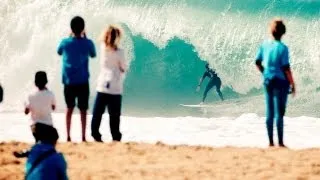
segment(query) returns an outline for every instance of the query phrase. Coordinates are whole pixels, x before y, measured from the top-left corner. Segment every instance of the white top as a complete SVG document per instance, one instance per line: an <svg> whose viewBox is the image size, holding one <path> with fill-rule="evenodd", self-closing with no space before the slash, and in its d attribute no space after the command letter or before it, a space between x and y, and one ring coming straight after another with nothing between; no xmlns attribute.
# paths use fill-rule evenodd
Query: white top
<svg viewBox="0 0 320 180"><path fill-rule="evenodd" d="M123 92L123 87L125 75L125 73L127 69L127 65L125 57L124 52L122 49L114 50L116 51L106 49L105 45L103 43L101 46L100 68L100 72L97 83L97 87L96 89L98 92L116 95L121 95ZM120 71L123 70L124 72Z"/></svg>
<svg viewBox="0 0 320 180"><path fill-rule="evenodd" d="M37 90L29 94L26 101L25 106L25 107L29 109L31 114L31 124L40 123L42 123L48 125L53 125L51 114L52 110L52 106L56 106L56 103L54 94L49 90L45 90L39 91L37 88Z"/></svg>

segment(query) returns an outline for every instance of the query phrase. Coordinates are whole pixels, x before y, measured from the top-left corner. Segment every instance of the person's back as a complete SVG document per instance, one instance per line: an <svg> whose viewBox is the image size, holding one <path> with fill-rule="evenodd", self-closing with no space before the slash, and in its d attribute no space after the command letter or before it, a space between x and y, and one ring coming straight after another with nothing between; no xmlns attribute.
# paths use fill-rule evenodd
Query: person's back
<svg viewBox="0 0 320 180"><path fill-rule="evenodd" d="M289 64L288 59L288 49L286 45L280 41L276 40L267 40L262 43L262 44L260 48L261 54L261 59L263 59L262 64L264 68L264 72L263 73L265 78L272 79L276 77L283 80L287 79L286 78L282 67Z"/></svg>
<svg viewBox="0 0 320 180"><path fill-rule="evenodd" d="M82 128L82 141L86 141L86 119L89 102L90 91L89 82L89 57L95 57L96 55L95 47L92 41L86 37L85 31L85 23L83 18L76 16L71 20L70 25L72 32L69 38L64 38L58 47L57 53L63 56L62 71L62 81L64 85L64 94L65 100L67 107L66 117L67 135L67 141L71 141L70 131L71 125L71 121L74 108L77 105L80 111L80 115Z"/></svg>
<svg viewBox="0 0 320 180"><path fill-rule="evenodd" d="M217 81L219 79L220 79L216 73L216 72L211 69L208 69L205 73L207 76L208 78L209 76L210 80Z"/></svg>
<svg viewBox="0 0 320 180"><path fill-rule="evenodd" d="M40 142L39 141L39 137L36 133L35 130L42 132L44 132L43 136L47 136L46 132L53 128L53 123L51 114L53 110L55 110L56 106L55 97L52 91L47 89L46 85L48 81L46 73L43 71L38 71L35 75L35 84L37 88L32 92L28 96L25 103L25 107L24 111L26 115L31 114L30 123L30 127L36 143ZM21 151L13 151L13 155L18 158L27 157L29 153L29 150L23 150Z"/></svg>
<svg viewBox="0 0 320 180"><path fill-rule="evenodd" d="M56 152L54 146L50 144L46 144L40 143L33 146L28 156L28 160L27 160L25 169L27 175L26 180L64 180L68 179L67 176L66 169L67 167L66 162L62 154ZM41 156L45 158L40 161L37 159L41 158ZM47 153L46 157L42 156ZM40 162L37 165L36 162L36 161ZM36 166L33 169L32 166Z"/></svg>
<svg viewBox="0 0 320 180"><path fill-rule="evenodd" d="M41 91L37 90L31 93L28 97L26 106L28 107L31 115L31 124L38 123L42 123L47 125L51 125L53 124L51 115L52 111L52 106L55 105L55 99L54 94L49 90L45 89Z"/></svg>
<svg viewBox="0 0 320 180"><path fill-rule="evenodd" d="M67 174L67 164L62 154L57 152L55 148L57 142L59 137L57 130L53 127L48 125L46 129L44 129L40 126L36 126L34 130L39 140L31 149L31 150L28 154L28 158L25 165L25 180L64 180L68 179Z"/></svg>
<svg viewBox="0 0 320 180"><path fill-rule="evenodd" d="M101 50L101 58L100 63L101 67L100 74L98 78L98 80L97 91L112 94L122 94L123 90L123 84L125 73L120 71L119 65L123 67L125 67L126 62L124 52L122 49L111 50L107 50L104 43L103 45L102 43ZM106 82L110 84L105 84Z"/></svg>
<svg viewBox="0 0 320 180"><path fill-rule="evenodd" d="M273 131L274 119L276 119L277 128L278 142L280 147L285 147L283 135L284 133L283 131L284 127L283 118L285 114L288 96L290 89L293 96L295 95L295 85L290 67L288 47L281 42L282 37L286 32L286 27L281 19L274 19L270 24L270 32L273 37L269 40L263 42L258 51L256 59L256 64L259 70L263 74L264 80L264 87L266 103L266 125L268 134L269 142L269 146L274 146Z"/></svg>
<svg viewBox="0 0 320 180"><path fill-rule="evenodd" d="M122 99L124 77L127 69L126 59L123 50L119 48L119 42L122 34L119 28L111 25L105 29L102 35L101 55L101 59L100 63L101 67L100 73L97 84L97 94L96 99L94 105L91 126L91 134L95 141L102 142L101 135L99 131L100 126L102 117L106 107L108 107L108 110L110 122L110 128L113 141L120 141L122 137L120 130L120 122Z"/></svg>
<svg viewBox="0 0 320 180"><path fill-rule="evenodd" d="M96 57L95 53L94 46L93 42L89 39L80 37L70 37L63 39L59 46L58 50L58 54L62 55L63 57L63 61L62 68L63 76L62 76L64 85L65 84L80 84L87 83L89 78L89 57Z"/></svg>

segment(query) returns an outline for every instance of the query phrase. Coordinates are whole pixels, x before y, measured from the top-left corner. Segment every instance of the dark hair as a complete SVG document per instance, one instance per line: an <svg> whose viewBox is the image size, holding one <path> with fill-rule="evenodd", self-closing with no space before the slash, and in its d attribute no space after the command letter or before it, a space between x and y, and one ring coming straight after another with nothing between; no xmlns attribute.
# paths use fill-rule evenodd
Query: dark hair
<svg viewBox="0 0 320 180"><path fill-rule="evenodd" d="M70 24L72 32L76 35L80 35L84 29L85 27L85 23L83 18L79 16L75 16L71 21Z"/></svg>
<svg viewBox="0 0 320 180"><path fill-rule="evenodd" d="M56 128L53 127L45 124L37 123L34 126L34 132L38 140L42 142L43 143L50 144L54 145L57 141L59 139L59 135L56 129Z"/></svg>
<svg viewBox="0 0 320 180"><path fill-rule="evenodd" d="M44 143L52 144L52 145L56 144L57 140L58 142L59 136L59 135L56 129L57 128L52 127L49 131L48 133L47 131L47 135L44 135L42 139L40 137L40 141L42 141Z"/></svg>
<svg viewBox="0 0 320 180"><path fill-rule="evenodd" d="M282 36L286 33L286 28L282 20L280 19L274 19L270 24L270 30L272 35L275 39L280 40Z"/></svg>
<svg viewBox="0 0 320 180"><path fill-rule="evenodd" d="M35 78L35 84L40 90L44 89L46 85L48 82L46 72L42 71L38 71L37 73L36 71Z"/></svg>
<svg viewBox="0 0 320 180"><path fill-rule="evenodd" d="M112 25L110 25L105 31L103 34L103 40L106 46L106 47L110 47L116 50L118 48L118 44L119 40L121 37L121 32L119 28Z"/></svg>

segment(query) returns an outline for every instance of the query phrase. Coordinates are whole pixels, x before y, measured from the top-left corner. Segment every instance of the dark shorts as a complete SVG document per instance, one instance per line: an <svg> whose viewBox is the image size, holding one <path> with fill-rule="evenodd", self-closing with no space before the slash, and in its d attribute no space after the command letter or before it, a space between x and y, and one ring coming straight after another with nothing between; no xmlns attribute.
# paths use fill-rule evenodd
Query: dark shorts
<svg viewBox="0 0 320 180"><path fill-rule="evenodd" d="M67 105L67 108L74 108L77 101L77 107L81 110L87 110L88 108L90 90L89 89L89 85L87 82L86 84L76 85L65 85L64 88L64 93L65 101Z"/></svg>

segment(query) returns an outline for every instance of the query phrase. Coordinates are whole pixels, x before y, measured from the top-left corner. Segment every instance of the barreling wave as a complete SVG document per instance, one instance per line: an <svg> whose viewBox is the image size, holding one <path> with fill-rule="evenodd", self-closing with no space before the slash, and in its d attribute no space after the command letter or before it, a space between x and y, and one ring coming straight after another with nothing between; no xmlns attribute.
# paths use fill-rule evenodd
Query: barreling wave
<svg viewBox="0 0 320 180"><path fill-rule="evenodd" d="M124 114L159 116L176 115L190 115L189 110L177 107L181 103L198 103L203 95L195 93L195 88L204 69L204 63L209 62L217 71L223 82L223 93L227 99L233 99L240 98L243 103L236 105L248 112L255 112L258 107L263 107L262 101L256 101L257 97L262 94L261 77L254 67L254 59L257 48L263 39L267 38L267 24L274 16L279 16L284 19L288 27L288 31L284 38L290 49L290 56L293 70L298 86L298 96L293 102L292 114L302 114L307 115L316 113L315 106L320 104L318 96L320 73L320 1L284 0L271 1L267 0L250 1L246 0L177 0L161 1L133 0L113 1L109 0L83 1L70 0L66 1L46 0L2 0L0 7L0 40L1 44L0 53L0 81L5 88L5 102L1 108L5 111L16 111L21 109L25 95L33 87L33 73L40 69L47 71L49 78L49 87L56 93L60 109L64 107L62 92L60 58L56 54L56 47L60 39L69 34L69 21L75 15L82 15L86 21L86 30L89 37L96 41L97 48L99 46L98 37L103 27L110 23L120 23L127 33L122 44L131 63L125 86ZM96 59L90 62L91 78L91 102L95 95L94 89L99 67ZM218 112L223 112L227 115L235 110L216 107L214 114ZM212 102L218 100L215 94L210 95L207 100ZM301 108L303 103L304 110L296 110Z"/></svg>

